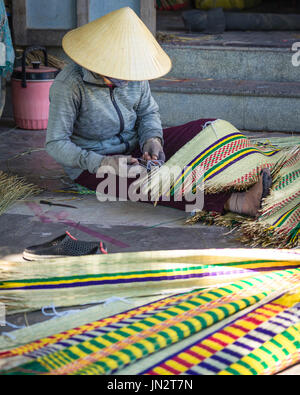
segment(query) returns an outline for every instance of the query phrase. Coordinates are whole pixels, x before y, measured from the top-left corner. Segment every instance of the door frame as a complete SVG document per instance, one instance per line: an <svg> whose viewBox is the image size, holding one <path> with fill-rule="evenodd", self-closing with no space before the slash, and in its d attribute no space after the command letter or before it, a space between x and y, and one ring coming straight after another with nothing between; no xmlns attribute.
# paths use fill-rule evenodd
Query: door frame
<svg viewBox="0 0 300 395"><path fill-rule="evenodd" d="M25 46L32 45L55 46L61 46L62 38L70 29L31 29L27 27L26 18L26 0L12 0L12 9L13 39L15 45ZM140 0L141 19L143 20L146 25L155 36L156 33L156 15L155 0ZM77 0L77 27L81 26L89 22L89 10L90 0Z"/></svg>

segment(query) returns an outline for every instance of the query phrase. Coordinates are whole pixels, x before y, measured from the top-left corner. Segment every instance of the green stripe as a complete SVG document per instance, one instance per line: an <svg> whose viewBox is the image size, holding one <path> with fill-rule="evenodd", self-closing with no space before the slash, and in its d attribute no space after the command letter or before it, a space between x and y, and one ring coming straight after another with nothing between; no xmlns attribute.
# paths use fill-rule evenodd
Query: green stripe
<svg viewBox="0 0 300 395"><path fill-rule="evenodd" d="M237 364L241 366L242 366L248 370L254 375L258 375L258 373L254 368L244 361L240 360L242 361L238 361Z"/></svg>
<svg viewBox="0 0 300 395"><path fill-rule="evenodd" d="M112 278L119 276L123 277L133 275L148 275L157 274L185 272L193 272L199 270L214 268L216 266L226 266L230 267L239 266L245 266L253 264L268 263L275 263L278 261L270 260L251 260L253 261L229 262L221 263L217 263L213 265L203 265L191 268L167 269L161 270L141 271L121 273L112 273L101 275L87 275L77 276L57 277L45 279L28 279L12 280L0 282L0 287L5 287L6 284L17 283L15 284L22 283L28 284L41 283L61 282L77 280L76 282L79 282L79 280L93 279L97 279L101 281L101 278L105 277ZM225 288L219 288L229 293L233 292ZM261 280L255 279L256 280L261 282Z"/></svg>
<svg viewBox="0 0 300 395"><path fill-rule="evenodd" d="M226 371L234 375L239 376L242 374L236 370L231 367L228 368L224 371Z"/></svg>
<svg viewBox="0 0 300 395"><path fill-rule="evenodd" d="M182 324L186 326L190 332L190 334L191 334L196 332L196 329L192 322L187 321L183 321Z"/></svg>
<svg viewBox="0 0 300 395"><path fill-rule="evenodd" d="M177 335L180 341L181 340L184 338L184 334L182 330L178 327L174 326L172 326L167 329L172 330L175 332L176 332Z"/></svg>
<svg viewBox="0 0 300 395"><path fill-rule="evenodd" d="M279 227L289 219L299 207L299 205L298 205L290 211L288 215L283 218L282 218L276 222L275 222L273 226L277 226Z"/></svg>
<svg viewBox="0 0 300 395"><path fill-rule="evenodd" d="M123 350L120 350L121 355L122 353L129 357L132 363L133 362L137 360L137 356L130 350L126 349L121 349ZM124 361L123 364L124 366Z"/></svg>
<svg viewBox="0 0 300 395"><path fill-rule="evenodd" d="M148 355L148 351L146 347L141 343L136 343L131 346L133 346L137 348L142 351L143 356L147 356Z"/></svg>

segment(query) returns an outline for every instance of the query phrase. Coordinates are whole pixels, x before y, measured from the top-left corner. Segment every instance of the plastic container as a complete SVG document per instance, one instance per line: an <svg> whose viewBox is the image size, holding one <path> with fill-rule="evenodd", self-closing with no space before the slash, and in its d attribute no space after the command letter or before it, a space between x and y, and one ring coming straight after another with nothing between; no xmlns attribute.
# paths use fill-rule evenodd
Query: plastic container
<svg viewBox="0 0 300 395"><path fill-rule="evenodd" d="M48 67L48 61L47 50L43 47L29 47L24 51L22 59L22 66L15 68L12 77L12 95L14 119L19 128L33 130L42 130L47 129L49 113L49 90L56 76L60 70L52 67ZM42 50L45 58L45 66L41 66L41 62L37 61L33 62L31 67L26 67L26 57L28 53L37 50Z"/></svg>

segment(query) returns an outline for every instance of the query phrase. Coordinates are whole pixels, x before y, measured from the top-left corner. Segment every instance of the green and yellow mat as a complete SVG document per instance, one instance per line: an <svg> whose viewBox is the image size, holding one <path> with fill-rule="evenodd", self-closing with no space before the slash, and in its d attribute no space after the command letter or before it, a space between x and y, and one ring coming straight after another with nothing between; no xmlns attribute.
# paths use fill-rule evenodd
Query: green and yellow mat
<svg viewBox="0 0 300 395"><path fill-rule="evenodd" d="M0 375L29 375L146 374L200 374L240 375L275 374L288 367L300 362L300 269L295 268L261 274L208 289L194 290L162 298L158 300L105 318L95 319L86 324L67 330L54 332L52 336L48 336L18 347L0 352Z"/></svg>
<svg viewBox="0 0 300 395"><path fill-rule="evenodd" d="M155 170L141 182L143 191L152 194L152 199L157 200L163 196L172 196L176 198L189 197L198 190L205 193L214 193L228 191L244 191L258 182L262 168L269 168L272 174L273 182L271 193L264 201L259 217L255 219L230 213L223 215L201 211L195 214L187 223L194 223L202 221L207 223L239 228L243 242L254 247L260 246L272 248L293 248L299 246L300 216L300 137L292 137L256 140L248 138L227 121L218 120L208 124L199 134L183 147L161 168Z"/></svg>
<svg viewBox="0 0 300 395"><path fill-rule="evenodd" d="M91 303L111 297L140 297L176 293L195 288L204 288L230 282L234 279L238 279L253 276L261 272L297 268L299 264L299 254L293 251L261 250L225 250L197 250L142 252L68 258L62 258L54 260L18 263L0 262L0 302L5 303L7 315L18 312L34 311L46 306L53 305L63 307Z"/></svg>
<svg viewBox="0 0 300 395"><path fill-rule="evenodd" d="M66 306L96 302L110 297L110 303L74 312L70 315L54 319L0 336L0 374L9 374L234 374L273 374L300 362L300 252L296 250L225 249L211 250L170 251L117 254L54 260L42 265L38 262L28 262L24 264L1 263L0 300L10 312L35 310L43 305Z"/></svg>

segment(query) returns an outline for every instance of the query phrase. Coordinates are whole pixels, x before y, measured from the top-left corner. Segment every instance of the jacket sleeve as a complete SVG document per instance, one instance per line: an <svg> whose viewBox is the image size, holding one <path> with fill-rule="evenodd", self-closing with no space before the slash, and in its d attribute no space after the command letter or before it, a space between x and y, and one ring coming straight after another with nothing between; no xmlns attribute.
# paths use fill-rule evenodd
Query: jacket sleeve
<svg viewBox="0 0 300 395"><path fill-rule="evenodd" d="M70 137L72 136L74 124L80 109L81 99L80 91L77 87L73 88L64 82L56 80L53 84L50 90L50 106L49 117L46 141L46 151L51 156L59 163L65 167L76 168L87 170L91 173L96 173L104 156L91 151L84 150L72 142Z"/></svg>
<svg viewBox="0 0 300 395"><path fill-rule="evenodd" d="M152 96L150 89L149 82L145 80L142 84L142 89L141 98L137 110L137 124L139 140L141 151L145 143L148 139L156 137L160 138L163 144L163 134L161 120L159 112L159 108L157 104Z"/></svg>

